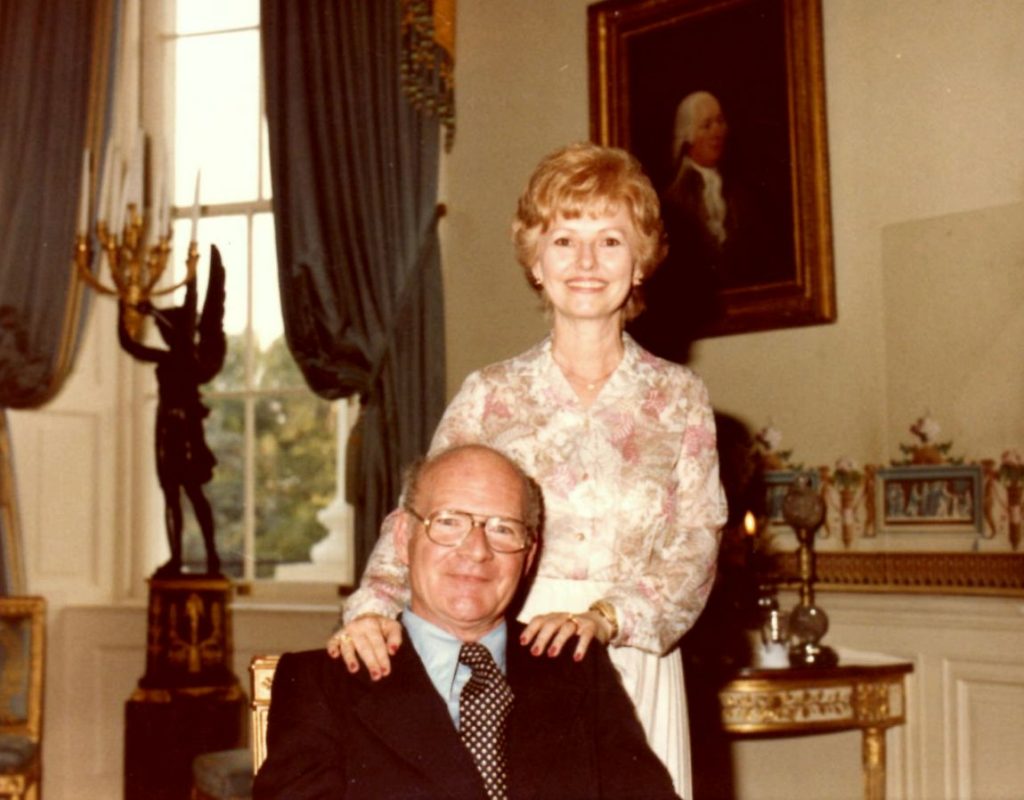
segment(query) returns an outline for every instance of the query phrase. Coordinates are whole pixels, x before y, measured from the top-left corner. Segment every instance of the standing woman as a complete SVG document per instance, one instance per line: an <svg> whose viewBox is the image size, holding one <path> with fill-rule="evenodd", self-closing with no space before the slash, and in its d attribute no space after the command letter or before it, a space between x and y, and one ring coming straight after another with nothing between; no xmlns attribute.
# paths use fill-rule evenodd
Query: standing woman
<svg viewBox="0 0 1024 800"><path fill-rule="evenodd" d="M575 657L581 660L593 639L607 645L652 746L673 775L680 795L690 797L690 765L682 661L674 647L701 612L713 583L720 531L727 514L719 478L714 421L704 383L686 367L659 359L642 349L624 330L624 324L641 310L640 286L665 255L658 197L636 159L624 151L582 142L560 149L540 162L520 199L512 231L517 257L535 291L543 297L551 320L551 334L525 353L470 374L446 411L432 442L432 450L479 441L509 454L542 486L545 505L544 537L536 578L519 617L528 623L520 643L537 656L555 655L576 635ZM407 575L395 552L390 522L386 522L359 587L344 606L344 626L328 641L328 650L357 671L360 658L377 680L388 673L388 657L401 643L401 628L395 620L408 598Z"/></svg>

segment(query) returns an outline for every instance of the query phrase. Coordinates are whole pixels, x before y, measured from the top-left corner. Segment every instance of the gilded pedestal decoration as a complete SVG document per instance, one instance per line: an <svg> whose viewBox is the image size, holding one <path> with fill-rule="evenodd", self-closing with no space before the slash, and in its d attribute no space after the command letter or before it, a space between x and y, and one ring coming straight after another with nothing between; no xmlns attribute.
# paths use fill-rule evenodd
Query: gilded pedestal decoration
<svg viewBox="0 0 1024 800"><path fill-rule="evenodd" d="M147 642L146 671L126 705L125 800L186 800L190 796L192 760L201 753L245 746L244 715L248 700L230 666L233 648L230 609L231 581L220 577L184 577L150 579Z"/></svg>

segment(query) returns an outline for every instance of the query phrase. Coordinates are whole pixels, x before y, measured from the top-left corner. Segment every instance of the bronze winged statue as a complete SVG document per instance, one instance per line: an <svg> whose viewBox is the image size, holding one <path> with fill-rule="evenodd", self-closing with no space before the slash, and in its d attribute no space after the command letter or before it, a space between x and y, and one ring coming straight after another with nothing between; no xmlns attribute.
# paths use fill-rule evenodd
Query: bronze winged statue
<svg viewBox="0 0 1024 800"><path fill-rule="evenodd" d="M155 363L158 388L155 437L157 474L165 501L166 530L171 554L170 560L156 571L155 577L164 578L182 575L182 490L190 500L203 537L207 560L207 575L220 574L220 560L216 550L212 509L202 487L211 480L216 459L204 438L204 420L210 411L202 402L199 387L213 378L222 368L226 353L226 340L223 328L225 297L225 273L219 250L212 245L208 285L201 315L197 318L197 289L195 276L187 283L184 303L179 307L158 308L147 302L139 305L138 310L153 317L167 349L146 346L132 338L125 324L125 303L121 303L119 317L119 340L123 349L138 360Z"/></svg>

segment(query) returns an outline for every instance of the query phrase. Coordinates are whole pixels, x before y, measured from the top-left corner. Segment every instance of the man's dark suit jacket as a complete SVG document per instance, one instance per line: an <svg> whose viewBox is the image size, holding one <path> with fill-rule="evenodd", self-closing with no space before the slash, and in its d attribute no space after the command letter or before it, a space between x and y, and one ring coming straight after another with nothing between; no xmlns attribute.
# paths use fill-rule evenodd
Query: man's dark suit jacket
<svg viewBox="0 0 1024 800"><path fill-rule="evenodd" d="M351 676L341 659L333 660L322 650L283 655L275 672L268 726L268 757L255 781L254 800L313 800L369 798L485 798L483 785L470 754L461 742L445 704L431 682L408 636L392 660L392 674L374 683L363 669ZM510 799L629 798L652 800L676 797L668 772L648 746L633 707L604 648L594 643L583 662L574 663L570 646L558 658L534 657L517 642L522 627L510 622L506 669L515 699L508 732L509 790Z"/></svg>

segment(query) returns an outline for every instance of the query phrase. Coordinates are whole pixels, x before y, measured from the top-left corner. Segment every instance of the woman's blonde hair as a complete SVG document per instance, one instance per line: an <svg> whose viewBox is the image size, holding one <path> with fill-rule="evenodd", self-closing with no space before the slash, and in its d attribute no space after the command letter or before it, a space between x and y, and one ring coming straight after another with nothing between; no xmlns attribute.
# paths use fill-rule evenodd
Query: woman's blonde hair
<svg viewBox="0 0 1024 800"><path fill-rule="evenodd" d="M549 229L557 217L576 219L586 215L604 215L626 208L638 238L632 243L636 256L636 265L642 280L646 279L663 260L667 252L658 196L637 159L622 149L581 142L568 145L546 156L535 169L518 201L512 232L517 258L534 290L541 293L533 278L532 270L537 260L540 236ZM644 307L640 289L635 286L625 304L625 320L633 319Z"/></svg>

